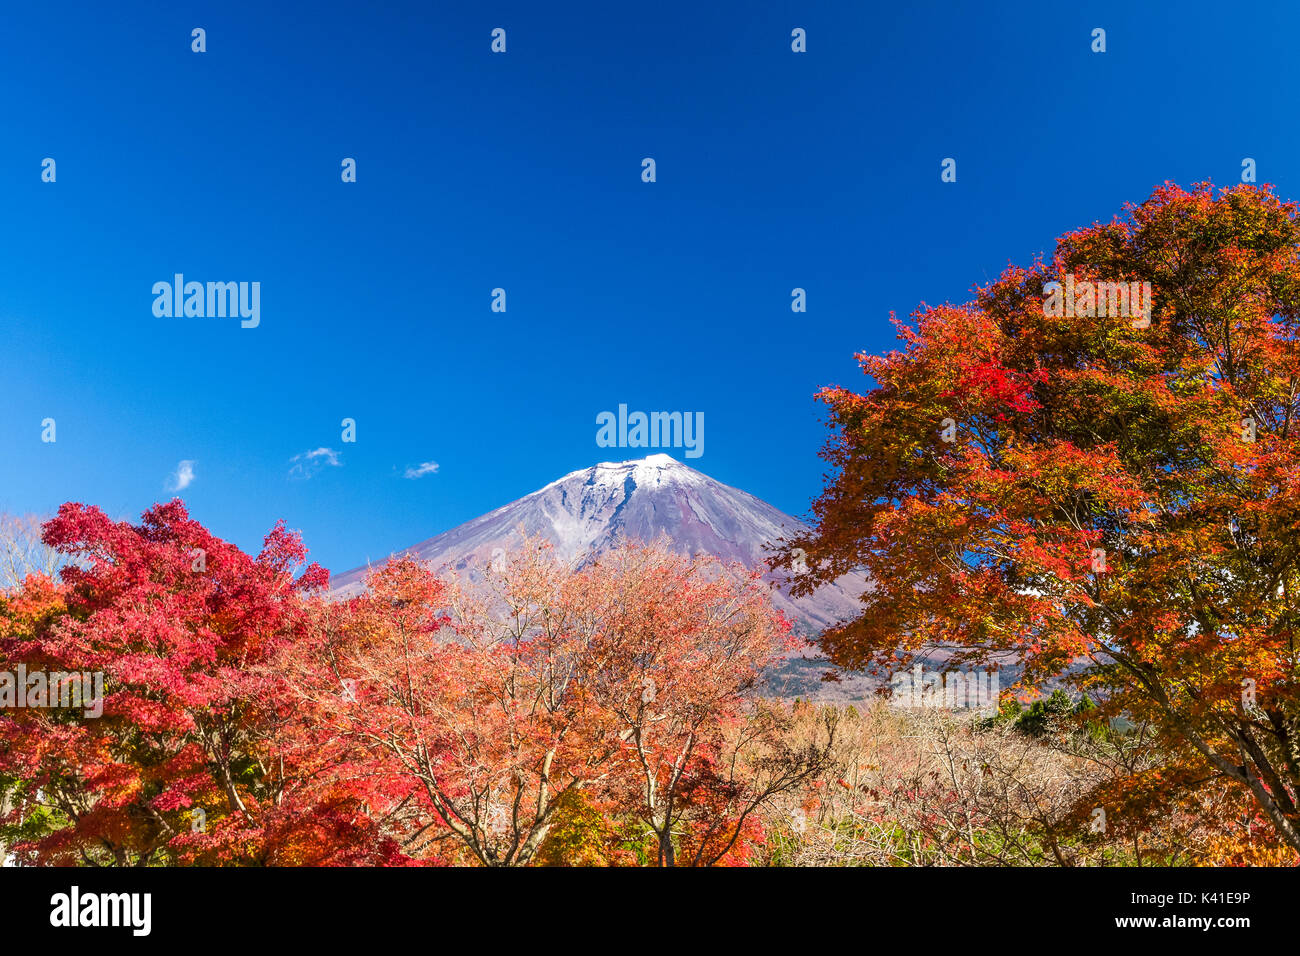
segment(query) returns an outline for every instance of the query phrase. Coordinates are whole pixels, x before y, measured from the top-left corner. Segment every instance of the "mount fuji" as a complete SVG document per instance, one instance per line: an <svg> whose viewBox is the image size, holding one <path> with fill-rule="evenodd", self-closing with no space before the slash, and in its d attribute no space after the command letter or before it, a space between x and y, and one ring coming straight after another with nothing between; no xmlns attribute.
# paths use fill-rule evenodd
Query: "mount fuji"
<svg viewBox="0 0 1300 956"><path fill-rule="evenodd" d="M412 546L401 552L438 568L459 571L489 562L497 549L508 549L519 542L519 530L540 535L552 543L560 557L568 560L589 553L601 553L622 540L652 541L663 535L674 550L689 555L704 554L751 567L761 566L770 553L768 548L807 530L807 525L750 494L721 483L663 453L637 460L599 464L571 473L522 498L450 530ZM790 598L781 575L766 575L773 584L773 603L795 622L797 630L810 635L855 615L861 607L857 599L867 586L863 576L848 575L806 597ZM334 577L330 585L339 597L355 593L364 586L365 566Z"/></svg>

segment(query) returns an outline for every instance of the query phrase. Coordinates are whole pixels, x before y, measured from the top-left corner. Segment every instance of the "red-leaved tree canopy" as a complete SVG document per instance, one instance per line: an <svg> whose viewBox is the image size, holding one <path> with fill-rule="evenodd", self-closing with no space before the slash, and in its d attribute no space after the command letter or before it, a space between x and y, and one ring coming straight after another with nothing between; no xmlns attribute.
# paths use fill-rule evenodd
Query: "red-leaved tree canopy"
<svg viewBox="0 0 1300 956"><path fill-rule="evenodd" d="M1300 349L1300 230L1294 205L1247 185L1215 193L1206 184L1189 191L1167 185L1119 218L1062 236L1050 261L1007 271L966 305L923 308L900 330L901 350L858 359L874 385L864 393L836 386L822 391L834 431L825 453L834 477L815 506L816 532L799 542L815 565L795 586L802 592L853 568L866 569L874 583L859 618L824 637L823 648L840 665L899 667L912 652L937 643L957 649L954 665L983 666L1008 651L1023 661L1029 682L1068 672L1110 710L1157 728L1170 756L1155 780L1131 781L1154 800L1216 778L1244 789L1286 843L1300 850L1300 737L1296 635L1300 596Z"/></svg>

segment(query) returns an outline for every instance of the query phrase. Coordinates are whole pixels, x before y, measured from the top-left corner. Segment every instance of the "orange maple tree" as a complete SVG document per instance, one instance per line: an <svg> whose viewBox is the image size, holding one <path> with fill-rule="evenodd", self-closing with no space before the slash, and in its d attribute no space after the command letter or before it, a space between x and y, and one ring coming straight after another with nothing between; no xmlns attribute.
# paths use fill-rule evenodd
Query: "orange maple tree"
<svg viewBox="0 0 1300 956"><path fill-rule="evenodd" d="M360 766L366 776L388 780L387 793L400 793L410 806L402 844L416 851L433 845L446 862L468 859L489 866L525 866L533 860L565 794L598 782L620 745L591 702L583 680L594 629L572 612L561 566L535 544L509 556L500 571L487 572L492 583L484 592L448 584L410 557L394 559L369 575L366 592L344 604L321 609L334 620L290 651L284 668L313 733L324 745L361 748Z"/></svg>
<svg viewBox="0 0 1300 956"><path fill-rule="evenodd" d="M756 574L702 555L692 560L654 545L633 545L613 550L594 561L581 577L588 617L598 626L600 662L590 681L594 695L625 744L627 759L609 779L609 788L624 811L642 822L654 835L654 859L660 866L707 866L741 859L759 833L755 811L772 797L805 785L830 763L835 724L828 723L821 738L801 748L787 743L788 716L780 706L766 707L757 700L765 671L795 646L788 621L772 607L767 586Z"/></svg>
<svg viewBox="0 0 1300 956"><path fill-rule="evenodd" d="M1246 791L1285 845L1300 851L1300 714L1296 638L1300 596L1300 348L1300 229L1295 206L1255 187L1181 189L1168 184L1115 220L1064 235L1050 261L1009 268L967 304L922 308L899 331L901 350L857 358L874 385L863 394L840 386L822 391L834 431L824 453L835 472L815 507L816 529L783 556L787 567L797 545L812 559L811 573L796 578L796 594L858 567L874 581L859 618L823 637L822 647L845 667L903 668L923 649L944 645L954 653L950 666L987 666L1009 652L1023 663L1026 682L1065 674L1100 700L1104 711L1155 727L1169 755L1163 767L1133 785L1149 801L1214 780ZM1150 283L1149 314L1131 308L1142 283ZM1122 809L1125 794L1105 798Z"/></svg>

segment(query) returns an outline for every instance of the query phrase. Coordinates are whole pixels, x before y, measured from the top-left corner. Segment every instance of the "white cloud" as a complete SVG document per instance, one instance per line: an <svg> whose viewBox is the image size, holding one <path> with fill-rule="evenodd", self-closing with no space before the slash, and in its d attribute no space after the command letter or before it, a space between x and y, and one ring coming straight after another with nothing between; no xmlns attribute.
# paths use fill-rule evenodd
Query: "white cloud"
<svg viewBox="0 0 1300 956"><path fill-rule="evenodd" d="M438 473L439 465L436 461L428 461L415 466L408 466L405 470L403 477L407 479L417 479L426 475Z"/></svg>
<svg viewBox="0 0 1300 956"><path fill-rule="evenodd" d="M291 460L293 466L289 472L289 478L308 479L318 473L325 467L341 467L339 452L329 448L322 447L296 455Z"/></svg>
<svg viewBox="0 0 1300 956"><path fill-rule="evenodd" d="M168 477L167 486L168 490L175 491L183 491L191 485L196 477L194 460L183 460L178 463L176 471Z"/></svg>

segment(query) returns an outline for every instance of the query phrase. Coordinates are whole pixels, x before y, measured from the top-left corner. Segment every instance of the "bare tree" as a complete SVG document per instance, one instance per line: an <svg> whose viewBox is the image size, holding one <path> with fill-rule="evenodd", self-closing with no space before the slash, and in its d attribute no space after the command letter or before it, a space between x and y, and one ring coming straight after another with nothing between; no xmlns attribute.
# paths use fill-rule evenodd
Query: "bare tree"
<svg viewBox="0 0 1300 956"><path fill-rule="evenodd" d="M41 574L53 578L57 572L66 562L63 556L42 542L42 526L44 519L34 514L17 515L0 512L0 591L18 586L30 574Z"/></svg>

